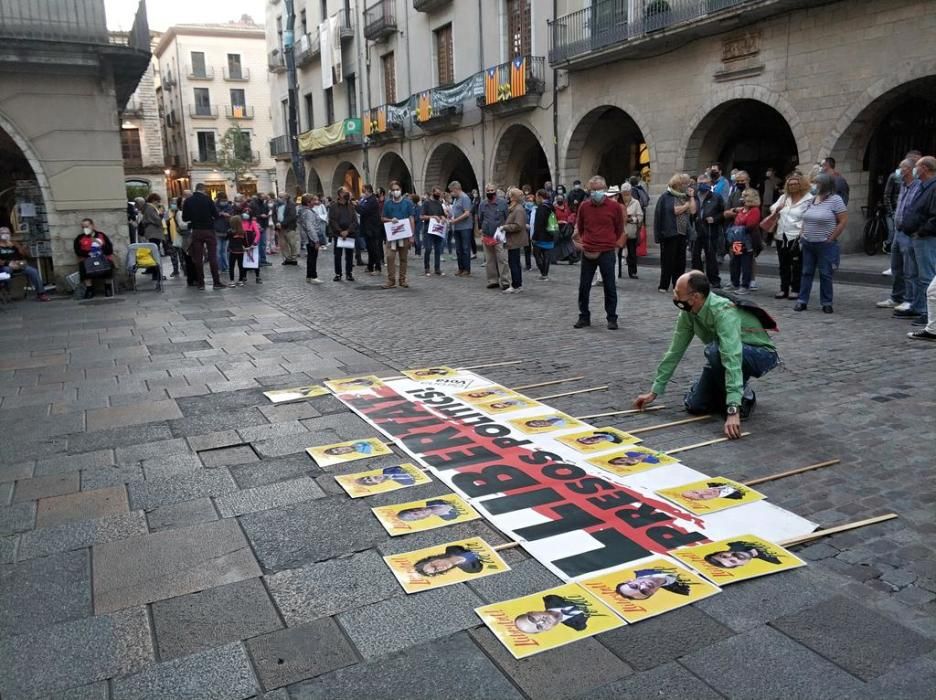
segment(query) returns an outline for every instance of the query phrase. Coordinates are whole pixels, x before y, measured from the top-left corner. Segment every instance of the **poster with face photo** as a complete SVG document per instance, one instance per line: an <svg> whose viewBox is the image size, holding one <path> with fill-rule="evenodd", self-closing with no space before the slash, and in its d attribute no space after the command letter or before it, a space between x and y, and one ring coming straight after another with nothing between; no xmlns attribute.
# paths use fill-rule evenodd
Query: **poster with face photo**
<svg viewBox="0 0 936 700"><path fill-rule="evenodd" d="M741 535L711 543L673 550L671 554L674 558L691 567L719 586L804 566L805 562L792 553L777 545L752 535Z"/></svg>
<svg viewBox="0 0 936 700"><path fill-rule="evenodd" d="M628 622L632 623L682 607L719 593L721 589L694 572L666 558L658 558L615 571L579 581L580 585L607 604Z"/></svg>
<svg viewBox="0 0 936 700"><path fill-rule="evenodd" d="M587 425L561 412L551 412L519 419L515 419L507 421L513 428L527 435L534 435L574 428L587 428Z"/></svg>
<svg viewBox="0 0 936 700"><path fill-rule="evenodd" d="M657 494L697 515L705 515L748 503L759 501L765 498L763 494L732 480L721 477L715 477L670 488L658 490Z"/></svg>
<svg viewBox="0 0 936 700"><path fill-rule="evenodd" d="M509 570L510 568L493 548L480 538L472 538L430 547L396 555L385 556L384 560L406 592L413 593L472 580Z"/></svg>
<svg viewBox="0 0 936 700"><path fill-rule="evenodd" d="M622 450L586 460L589 463L614 474L621 476L625 476L642 472L666 465L678 464L677 460L664 454L640 445L632 445Z"/></svg>
<svg viewBox="0 0 936 700"><path fill-rule="evenodd" d="M336 481L348 494L352 499L390 492L409 487L429 483L431 480L425 472L411 462L398 465L345 475L338 475L334 477Z"/></svg>
<svg viewBox="0 0 936 700"><path fill-rule="evenodd" d="M575 584L567 584L534 594L476 608L475 612L516 659L520 659L555 648L622 626L625 622L605 604L587 590Z"/></svg>
<svg viewBox="0 0 936 700"><path fill-rule="evenodd" d="M306 452L313 458L318 466L325 467L366 458L394 454L379 438L368 438L334 444L307 448Z"/></svg>
<svg viewBox="0 0 936 700"><path fill-rule="evenodd" d="M408 370L402 372L403 375L415 381L431 381L443 378L456 376L459 374L458 370L444 366L438 366L436 367Z"/></svg>
<svg viewBox="0 0 936 700"><path fill-rule="evenodd" d="M453 524L479 519L480 515L462 497L452 494L430 499L374 508L371 510L391 536L395 536L430 530Z"/></svg>
<svg viewBox="0 0 936 700"><path fill-rule="evenodd" d="M501 398L520 397L517 393L504 387L497 385L490 385L484 387L464 391L454 394L454 398L464 403L471 405L475 405L495 400Z"/></svg>
<svg viewBox="0 0 936 700"><path fill-rule="evenodd" d="M331 394L325 387L317 385L309 385L305 386L275 390L264 392L264 396L274 405L284 404L327 395Z"/></svg>
<svg viewBox="0 0 936 700"><path fill-rule="evenodd" d="M641 442L641 438L611 427L593 429L554 438L558 441L582 453L588 454L606 451L615 447L621 447Z"/></svg>
<svg viewBox="0 0 936 700"><path fill-rule="evenodd" d="M524 409L537 407L546 408L545 406L534 400L519 396L501 397L488 401L475 404L476 408L491 415L498 415Z"/></svg>
<svg viewBox="0 0 936 700"><path fill-rule="evenodd" d="M333 392L337 394L352 394L357 393L370 392L383 386L383 382L377 377L373 375L338 379L324 382L325 386Z"/></svg>

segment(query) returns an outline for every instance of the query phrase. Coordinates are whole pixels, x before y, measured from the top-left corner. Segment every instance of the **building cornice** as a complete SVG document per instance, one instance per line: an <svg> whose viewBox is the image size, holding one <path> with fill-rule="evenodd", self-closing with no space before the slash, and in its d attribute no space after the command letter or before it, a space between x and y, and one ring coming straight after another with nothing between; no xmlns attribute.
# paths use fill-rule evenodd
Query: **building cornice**
<svg viewBox="0 0 936 700"><path fill-rule="evenodd" d="M265 41L265 32L262 27L252 28L232 26L190 25L174 25L164 32L154 50L155 56L160 57L178 36L211 37L230 37L242 39L261 39Z"/></svg>

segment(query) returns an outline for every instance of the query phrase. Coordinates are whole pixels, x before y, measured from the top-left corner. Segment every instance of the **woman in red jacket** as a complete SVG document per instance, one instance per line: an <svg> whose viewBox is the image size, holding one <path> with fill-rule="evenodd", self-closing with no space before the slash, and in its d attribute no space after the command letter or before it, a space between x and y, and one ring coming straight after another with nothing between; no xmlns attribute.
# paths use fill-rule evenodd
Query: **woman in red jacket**
<svg viewBox="0 0 936 700"><path fill-rule="evenodd" d="M733 222L726 232L727 243L731 257L730 265L731 285L738 294L747 294L750 285L754 258L762 250L762 240L759 226L761 219L760 211L761 199L756 189L748 188L741 194L742 208L736 209Z"/></svg>
<svg viewBox="0 0 936 700"><path fill-rule="evenodd" d="M94 297L94 279L112 279L114 270L113 263L113 246L109 238L102 232L95 229L93 219L85 218L81 220L82 232L75 238L73 246L75 254L79 262L79 276L85 286L84 298L88 299ZM102 259L101 270L96 273L85 261L98 259ZM105 296L112 296L111 287L105 285Z"/></svg>

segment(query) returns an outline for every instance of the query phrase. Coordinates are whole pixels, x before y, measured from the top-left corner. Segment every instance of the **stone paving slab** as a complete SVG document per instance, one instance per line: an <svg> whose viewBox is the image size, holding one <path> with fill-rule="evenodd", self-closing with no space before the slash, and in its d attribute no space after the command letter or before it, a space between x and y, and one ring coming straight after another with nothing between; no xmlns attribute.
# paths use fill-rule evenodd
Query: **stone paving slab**
<svg viewBox="0 0 936 700"><path fill-rule="evenodd" d="M862 690L843 696L849 699L872 700L878 700L885 697L896 698L903 700L930 700L933 695L933 690L936 685L936 655L930 654L897 667L866 684Z"/></svg>
<svg viewBox="0 0 936 700"><path fill-rule="evenodd" d="M237 487L226 468L205 469L164 478L130 482L127 486L131 503L135 509L151 510L156 507L207 496L219 496L236 491Z"/></svg>
<svg viewBox="0 0 936 700"><path fill-rule="evenodd" d="M210 498L205 497L181 502L157 507L147 512L146 517L151 531L156 532L163 530L192 525L217 520L219 516Z"/></svg>
<svg viewBox="0 0 936 700"><path fill-rule="evenodd" d="M235 430L251 426L267 424L265 416L253 407L248 408L214 409L195 415L186 415L183 419L180 415L177 420L170 421L170 426L174 437L185 437L213 432L229 430Z"/></svg>
<svg viewBox="0 0 936 700"><path fill-rule="evenodd" d="M5 535L28 530L33 528L35 524L36 514L36 504L31 502L0 507L0 535Z"/></svg>
<svg viewBox="0 0 936 700"><path fill-rule="evenodd" d="M302 453L278 458L270 458L255 462L233 466L228 469L239 486L245 489L282 481L301 476L318 477L322 472L308 456Z"/></svg>
<svg viewBox="0 0 936 700"><path fill-rule="evenodd" d="M259 461L259 457L249 445L238 444L239 445L198 452L201 460L207 468L213 468L225 466L231 466L251 463Z"/></svg>
<svg viewBox="0 0 936 700"><path fill-rule="evenodd" d="M184 454L153 457L143 460L141 466L146 479L157 479L179 474L187 473L204 468L202 462L197 455Z"/></svg>
<svg viewBox="0 0 936 700"><path fill-rule="evenodd" d="M56 553L89 547L148 533L146 520L141 510L127 513L121 513L101 518L37 529L22 534L17 557L20 561L45 556Z"/></svg>
<svg viewBox="0 0 936 700"><path fill-rule="evenodd" d="M212 432L201 435L195 435L187 437L186 439L191 449L196 452L207 451L243 444L243 441L234 430L226 430Z"/></svg>
<svg viewBox="0 0 936 700"><path fill-rule="evenodd" d="M0 566L0 600L4 601L0 608L0 637L11 636L56 623L91 615L90 561L87 551L82 550L32 560L15 565Z"/></svg>
<svg viewBox="0 0 936 700"><path fill-rule="evenodd" d="M143 443L149 444L174 437L168 425L164 422L128 426L123 428L111 428L69 436L68 447L69 451L76 452L86 452L96 450L117 448L118 463L122 463L120 460L122 448Z"/></svg>
<svg viewBox="0 0 936 700"><path fill-rule="evenodd" d="M257 691L256 679L242 644L234 643L152 666L135 675L117 679L113 683L113 700L148 700L152 698L198 698L206 700L241 700L255 695Z"/></svg>
<svg viewBox="0 0 936 700"><path fill-rule="evenodd" d="M154 441L128 446L122 446L118 442L115 451L116 465L131 465L136 464L147 458L192 453L185 439L179 438L159 439Z"/></svg>
<svg viewBox="0 0 936 700"><path fill-rule="evenodd" d="M583 700L619 700L623 698L685 698L693 700L719 700L724 697L686 669L677 663L669 663L648 671L640 672L604 686L587 691L579 696ZM733 693L731 697L745 697Z"/></svg>
<svg viewBox="0 0 936 700"><path fill-rule="evenodd" d="M85 470L81 470L81 491L94 491L111 487L122 487L131 482L145 479L142 467L138 465L120 467L116 466Z"/></svg>
<svg viewBox="0 0 936 700"><path fill-rule="evenodd" d="M243 640L280 629L283 625L260 579L247 579L236 583L209 588L205 590L153 603L152 612L158 651L162 661L184 656L235 641Z"/></svg>
<svg viewBox="0 0 936 700"><path fill-rule="evenodd" d="M259 576L260 570L240 529L234 520L222 520L118 541L94 547L93 558L95 612L102 613L165 599L208 588Z"/></svg>
<svg viewBox="0 0 936 700"><path fill-rule="evenodd" d="M301 477L293 480L279 482L240 491L216 498L216 505L222 517L232 517L307 501L325 497L325 494L312 478Z"/></svg>
<svg viewBox="0 0 936 700"><path fill-rule="evenodd" d="M126 489L122 485L90 491L41 499L37 506L37 527L50 527L61 524L99 518L119 513L125 513L129 511Z"/></svg>
<svg viewBox="0 0 936 700"><path fill-rule="evenodd" d="M16 487L13 497L13 502L20 502L29 501L51 496L57 496L76 492L80 490L80 476L78 472L70 472L63 474L55 474L16 481Z"/></svg>
<svg viewBox="0 0 936 700"><path fill-rule="evenodd" d="M115 458L113 449L105 449L79 454L62 455L38 460L35 466L35 476L41 476L85 469L90 469L110 466L115 464Z"/></svg>
<svg viewBox="0 0 936 700"><path fill-rule="evenodd" d="M0 537L0 564L9 564L14 562L16 557L16 552L18 547L19 537L17 536L11 536L7 537Z"/></svg>
<svg viewBox="0 0 936 700"><path fill-rule="evenodd" d="M33 459L25 462L14 463L11 461L0 464L0 482L13 482L20 479L28 479L33 477L36 463ZM9 458L5 457L5 460Z"/></svg>
<svg viewBox="0 0 936 700"><path fill-rule="evenodd" d="M118 427L150 423L181 418L182 414L173 399L157 400L141 403L136 402L130 406L123 406L112 408L90 409L86 414L88 432L99 430L110 430Z"/></svg>
<svg viewBox="0 0 936 700"><path fill-rule="evenodd" d="M57 690L79 687L98 681L135 672L154 661L151 632L145 608L134 608L109 615L92 617L31 631L25 634L0 640L0 655L6 662L0 665L0 693L5 697L33 697Z"/></svg>
<svg viewBox="0 0 936 700"><path fill-rule="evenodd" d="M48 696L49 700L108 700L109 689L107 680L95 683L54 693Z"/></svg>

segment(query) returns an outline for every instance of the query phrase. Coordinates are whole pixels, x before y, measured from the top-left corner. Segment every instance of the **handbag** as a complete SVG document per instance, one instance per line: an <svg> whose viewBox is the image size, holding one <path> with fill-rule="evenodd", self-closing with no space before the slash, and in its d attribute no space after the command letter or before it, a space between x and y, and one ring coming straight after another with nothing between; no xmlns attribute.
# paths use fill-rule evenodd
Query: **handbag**
<svg viewBox="0 0 936 700"><path fill-rule="evenodd" d="M785 207L785 200L784 203L777 207L776 210L760 221L759 228L766 233L773 233L777 226L782 209Z"/></svg>
<svg viewBox="0 0 936 700"><path fill-rule="evenodd" d="M102 256L87 257L82 263L82 267L86 278L92 279L102 277L110 276L113 270L113 265L108 259Z"/></svg>
<svg viewBox="0 0 936 700"><path fill-rule="evenodd" d="M638 239L636 253L638 257L646 257L648 252L647 247L647 230L645 225L641 225L638 234Z"/></svg>

